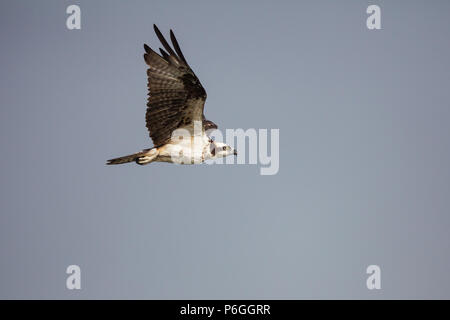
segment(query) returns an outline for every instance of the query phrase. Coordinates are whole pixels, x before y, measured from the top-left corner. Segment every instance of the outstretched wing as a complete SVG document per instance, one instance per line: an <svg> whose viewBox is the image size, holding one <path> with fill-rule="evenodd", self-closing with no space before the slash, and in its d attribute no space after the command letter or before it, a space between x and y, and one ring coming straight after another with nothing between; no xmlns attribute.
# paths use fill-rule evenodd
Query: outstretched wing
<svg viewBox="0 0 450 320"><path fill-rule="evenodd" d="M145 52L144 57L145 61L149 67L147 71L149 94L146 116L146 124L155 146L159 146L163 145L169 141L173 131L179 128L190 128L194 126L194 121L202 121L204 130L218 127L215 124L205 119L203 113L204 106L207 95L205 90L196 76L189 66L180 48L172 30L170 30L170 36L175 52L169 45L155 24L154 26L155 32L164 48L160 50L161 55L158 54L145 44L144 46Z"/></svg>

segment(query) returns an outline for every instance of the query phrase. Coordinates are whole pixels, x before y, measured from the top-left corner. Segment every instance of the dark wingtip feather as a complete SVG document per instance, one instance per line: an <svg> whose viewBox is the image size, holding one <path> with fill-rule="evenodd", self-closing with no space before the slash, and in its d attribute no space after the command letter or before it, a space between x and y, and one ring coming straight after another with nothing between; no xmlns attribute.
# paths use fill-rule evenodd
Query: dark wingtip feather
<svg viewBox="0 0 450 320"><path fill-rule="evenodd" d="M167 60L169 57L168 53L161 48L159 48L161 55Z"/></svg>
<svg viewBox="0 0 450 320"><path fill-rule="evenodd" d="M148 45L144 44L144 48L146 52L145 52L143 56L146 63L151 66L152 65L151 58L151 57L155 57L155 56L161 59L161 61L169 62L166 60L161 56L149 47Z"/></svg>
<svg viewBox="0 0 450 320"><path fill-rule="evenodd" d="M186 65L187 63L187 62L181 50L177 40L172 29L170 31L170 36L171 40L176 52L181 59Z"/></svg>
<svg viewBox="0 0 450 320"><path fill-rule="evenodd" d="M155 24L154 25L154 30L158 38L163 46L169 54L174 56L175 58L179 60L178 56L177 55L170 46L167 42L162 34Z"/></svg>

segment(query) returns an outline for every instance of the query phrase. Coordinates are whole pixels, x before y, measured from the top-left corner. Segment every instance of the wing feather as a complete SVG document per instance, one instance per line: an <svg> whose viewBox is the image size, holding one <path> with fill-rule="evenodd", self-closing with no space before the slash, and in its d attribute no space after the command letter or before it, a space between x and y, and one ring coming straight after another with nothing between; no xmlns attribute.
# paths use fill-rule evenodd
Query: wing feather
<svg viewBox="0 0 450 320"><path fill-rule="evenodd" d="M159 50L163 58L167 60L169 58L169 54L161 48L159 48Z"/></svg>
<svg viewBox="0 0 450 320"><path fill-rule="evenodd" d="M187 63L173 32L171 30L170 35L175 51L171 48L158 28L154 24L154 30L164 49L159 48L161 56L145 44L144 47L145 51L144 60L149 67L147 71L149 94L146 116L146 124L155 146L160 146L166 144L170 139L173 131L181 127L186 128L193 127L194 121L202 121L204 130L218 127L213 122L206 120L203 114L206 92L198 79Z"/></svg>
<svg viewBox="0 0 450 320"><path fill-rule="evenodd" d="M186 65L187 65L187 62L181 50L177 40L172 30L170 30L170 37L173 45L177 54Z"/></svg>
<svg viewBox="0 0 450 320"><path fill-rule="evenodd" d="M176 54L167 42L162 34L155 24L154 25L154 30L158 38L165 49L170 55L170 56L174 56L175 58L179 60L178 56Z"/></svg>

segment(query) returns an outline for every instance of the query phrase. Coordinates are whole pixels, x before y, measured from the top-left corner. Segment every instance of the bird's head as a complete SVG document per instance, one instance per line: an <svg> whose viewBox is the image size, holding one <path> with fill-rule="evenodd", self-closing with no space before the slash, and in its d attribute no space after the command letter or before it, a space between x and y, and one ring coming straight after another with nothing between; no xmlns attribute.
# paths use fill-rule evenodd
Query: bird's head
<svg viewBox="0 0 450 320"><path fill-rule="evenodd" d="M237 155L237 151L224 143L212 141L211 143L210 141L210 150L211 158L219 158L226 157L230 155Z"/></svg>

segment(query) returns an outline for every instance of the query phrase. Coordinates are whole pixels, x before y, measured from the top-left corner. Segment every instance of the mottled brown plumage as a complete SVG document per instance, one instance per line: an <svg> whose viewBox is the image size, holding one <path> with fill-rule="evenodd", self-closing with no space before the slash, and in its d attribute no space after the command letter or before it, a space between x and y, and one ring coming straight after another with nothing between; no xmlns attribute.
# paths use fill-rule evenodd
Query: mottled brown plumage
<svg viewBox="0 0 450 320"><path fill-rule="evenodd" d="M144 46L145 52L144 57L145 61L149 67L147 71L149 94L146 116L146 124L155 146L158 147L167 143L170 139L173 131L179 128L188 128L193 127L195 121L202 121L203 125L203 130L214 129L218 127L212 122L205 119L203 114L204 106L207 95L205 90L187 62L171 29L170 36L175 52L169 45L155 24L154 27L155 32L165 50L160 48L161 55L158 54L145 44Z"/></svg>

